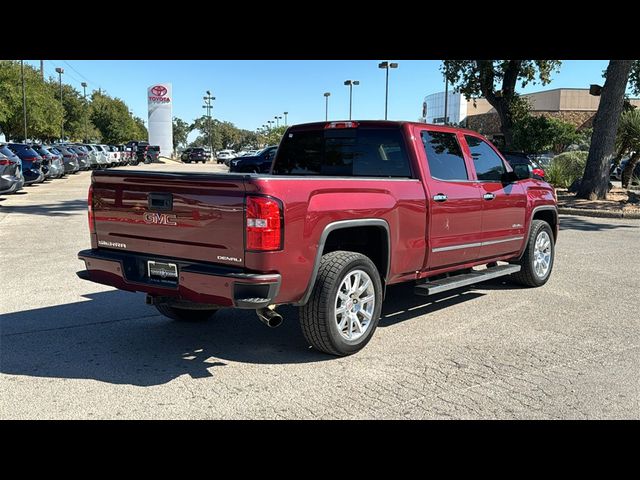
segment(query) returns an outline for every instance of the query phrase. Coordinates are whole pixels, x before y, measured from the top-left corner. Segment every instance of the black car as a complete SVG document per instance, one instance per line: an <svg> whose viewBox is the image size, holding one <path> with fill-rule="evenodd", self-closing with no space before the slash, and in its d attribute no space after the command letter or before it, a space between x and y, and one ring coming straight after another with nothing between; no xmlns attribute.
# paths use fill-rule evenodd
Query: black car
<svg viewBox="0 0 640 480"><path fill-rule="evenodd" d="M64 169L65 173L75 173L80 170L80 165L78 161L78 155L74 152L65 146L57 144L59 145L54 145L55 149L61 153L63 157Z"/></svg>
<svg viewBox="0 0 640 480"><path fill-rule="evenodd" d="M181 159L184 163L199 162L205 163L209 160L209 156L203 148L199 147L190 147L185 150L181 155Z"/></svg>
<svg viewBox="0 0 640 480"><path fill-rule="evenodd" d="M160 146L156 145L148 145L146 151L146 158L145 163L150 163L157 162L159 158L160 154Z"/></svg>
<svg viewBox="0 0 640 480"><path fill-rule="evenodd" d="M13 193L21 190L24 184L24 179L21 170L21 160L7 148L0 144L0 194Z"/></svg>
<svg viewBox="0 0 640 480"><path fill-rule="evenodd" d="M501 152L504 157L515 170L515 165L529 165L532 178L543 180L545 176L545 172L543 168L535 161L530 158L530 156L524 153L516 152Z"/></svg>
<svg viewBox="0 0 640 480"><path fill-rule="evenodd" d="M274 158L278 147L276 146L268 146L254 155L241 157L231 160L229 164L230 172L251 173L269 173Z"/></svg>
<svg viewBox="0 0 640 480"><path fill-rule="evenodd" d="M30 145L21 143L9 143L8 148L22 160L22 170L25 181L24 184L27 185L44 181L45 176L41 169L42 163L42 158L36 151L32 149Z"/></svg>

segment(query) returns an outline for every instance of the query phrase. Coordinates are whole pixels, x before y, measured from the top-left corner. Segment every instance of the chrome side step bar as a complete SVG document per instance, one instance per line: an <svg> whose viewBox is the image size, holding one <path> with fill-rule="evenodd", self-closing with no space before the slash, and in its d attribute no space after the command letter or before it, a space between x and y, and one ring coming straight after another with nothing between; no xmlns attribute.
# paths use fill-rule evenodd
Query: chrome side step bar
<svg viewBox="0 0 640 480"><path fill-rule="evenodd" d="M451 290L485 281L491 279L516 273L522 269L520 265L500 265L482 270L469 273L461 274L421 284L415 286L414 293L417 295L427 296L446 291Z"/></svg>

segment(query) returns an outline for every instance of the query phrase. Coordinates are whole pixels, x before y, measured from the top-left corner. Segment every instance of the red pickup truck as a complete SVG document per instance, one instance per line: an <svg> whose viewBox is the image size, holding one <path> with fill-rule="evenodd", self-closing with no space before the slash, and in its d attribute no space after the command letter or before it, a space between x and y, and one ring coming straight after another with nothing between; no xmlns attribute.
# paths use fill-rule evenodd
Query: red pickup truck
<svg viewBox="0 0 640 480"><path fill-rule="evenodd" d="M285 132L269 174L175 173L140 171L93 171L88 201L91 249L78 252L87 269L77 273L82 278L126 290L147 292L147 302L174 320L205 320L224 307L255 309L262 322L275 327L283 320L275 306L289 303L300 307L299 317L305 338L315 348L334 355L349 355L366 346L378 324L386 285L414 281L416 294L429 295L506 275L527 286L543 286L552 271L558 227L555 190L544 181L533 178L527 166L515 171L483 136L465 129L408 122L374 121L343 121L294 125Z"/></svg>

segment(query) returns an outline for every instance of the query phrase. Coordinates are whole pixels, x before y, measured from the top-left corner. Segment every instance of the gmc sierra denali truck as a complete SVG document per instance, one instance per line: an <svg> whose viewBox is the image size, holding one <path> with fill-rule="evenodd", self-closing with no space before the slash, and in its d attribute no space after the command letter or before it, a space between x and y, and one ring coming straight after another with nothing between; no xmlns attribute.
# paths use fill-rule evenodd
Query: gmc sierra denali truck
<svg viewBox="0 0 640 480"><path fill-rule="evenodd" d="M269 174L175 173L141 171L94 171L87 199L91 248L78 253L85 266L79 277L125 290L147 292L147 302L168 318L185 321L210 319L223 306L256 310L259 320L276 327L283 319L276 311L277 305L292 304L300 307L299 317L305 338L316 349L335 355L349 355L366 346L377 326L387 285L414 281L416 294L429 295L505 275L532 288L546 284L553 267L558 221L555 190L542 180L533 178L526 164L514 171L492 144L475 132L457 128L407 122L375 121L338 121L291 126L284 134Z"/></svg>

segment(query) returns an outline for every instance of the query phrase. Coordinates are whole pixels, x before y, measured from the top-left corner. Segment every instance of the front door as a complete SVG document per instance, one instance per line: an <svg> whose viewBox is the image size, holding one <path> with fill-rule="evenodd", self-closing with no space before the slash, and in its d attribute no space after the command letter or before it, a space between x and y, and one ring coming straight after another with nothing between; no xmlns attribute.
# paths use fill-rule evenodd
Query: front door
<svg viewBox="0 0 640 480"><path fill-rule="evenodd" d="M426 265L430 270L473 261L478 257L480 249L481 225L481 199L479 187L470 177L458 136L454 132L434 130L422 130L421 135L426 157L427 175L426 181L428 194L428 214Z"/></svg>
<svg viewBox="0 0 640 480"><path fill-rule="evenodd" d="M473 162L482 200L482 244L479 254L479 258L492 258L510 254L519 251L526 234L525 230L526 194L524 187L517 182L511 183L503 183L503 176L507 170L503 160L490 144L481 138L471 135L465 135L468 152Z"/></svg>

